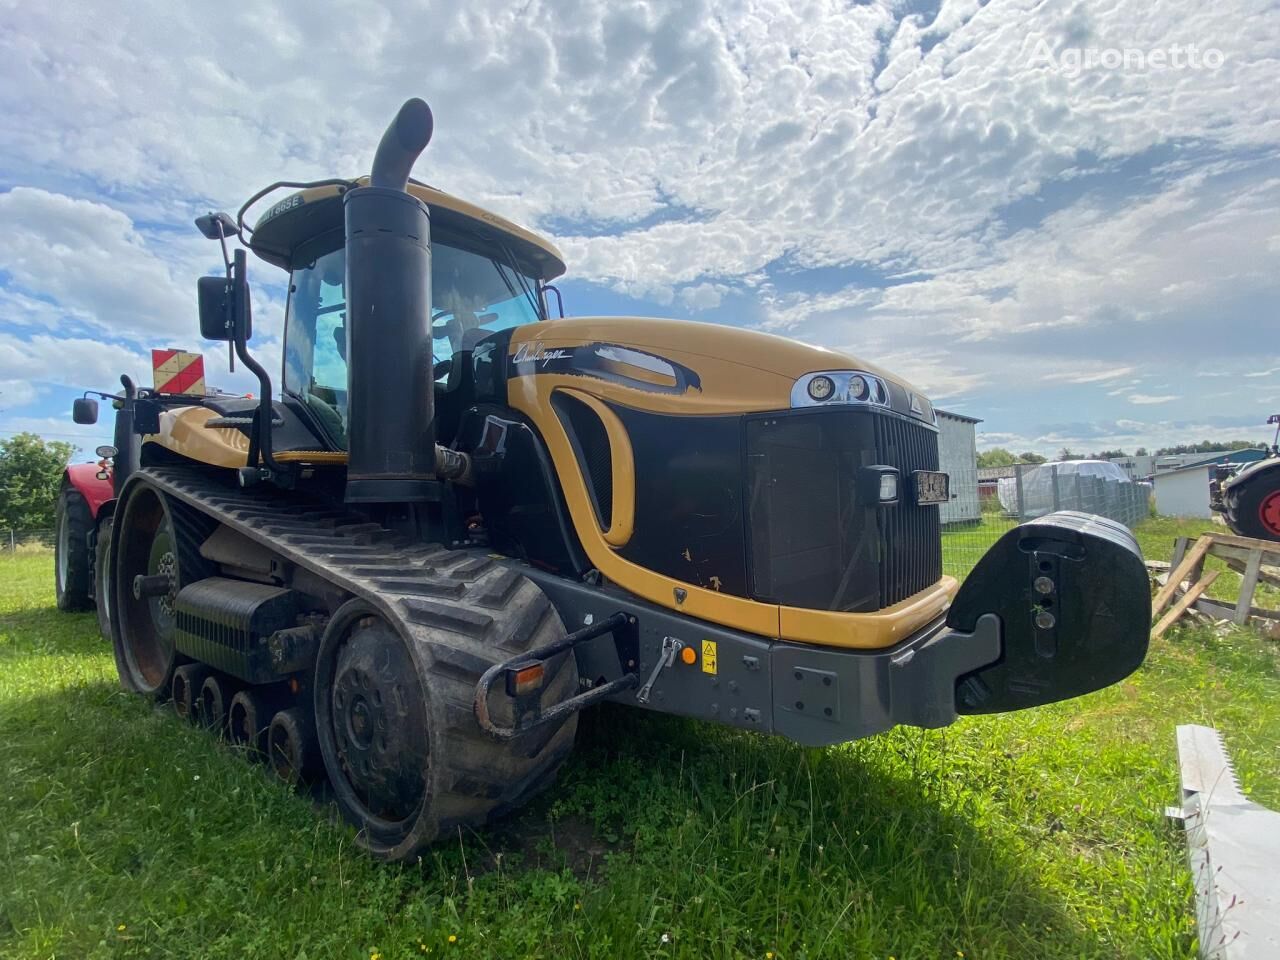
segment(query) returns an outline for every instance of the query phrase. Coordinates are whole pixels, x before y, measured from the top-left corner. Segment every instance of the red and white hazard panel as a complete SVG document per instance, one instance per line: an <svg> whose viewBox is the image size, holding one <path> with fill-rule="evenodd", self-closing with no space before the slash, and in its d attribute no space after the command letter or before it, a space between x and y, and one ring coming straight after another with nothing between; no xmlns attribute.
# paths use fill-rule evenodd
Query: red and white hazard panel
<svg viewBox="0 0 1280 960"><path fill-rule="evenodd" d="M154 389L160 393L171 394L206 395L205 378L202 354L166 349L152 351Z"/></svg>

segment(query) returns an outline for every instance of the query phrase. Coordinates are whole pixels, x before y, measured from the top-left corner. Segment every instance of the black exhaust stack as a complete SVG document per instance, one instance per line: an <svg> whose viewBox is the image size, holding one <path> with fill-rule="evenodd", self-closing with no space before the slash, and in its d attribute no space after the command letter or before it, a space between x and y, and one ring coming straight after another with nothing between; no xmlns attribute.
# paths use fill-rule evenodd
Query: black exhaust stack
<svg viewBox="0 0 1280 960"><path fill-rule="evenodd" d="M369 186L349 190L344 197L346 254L346 317L349 423L349 463L345 500L354 503L410 502L436 499L434 423L434 387L431 324L431 263L429 214L426 204L406 192L410 169L431 138L434 120L427 103L415 97L404 104L384 135L375 154Z"/></svg>

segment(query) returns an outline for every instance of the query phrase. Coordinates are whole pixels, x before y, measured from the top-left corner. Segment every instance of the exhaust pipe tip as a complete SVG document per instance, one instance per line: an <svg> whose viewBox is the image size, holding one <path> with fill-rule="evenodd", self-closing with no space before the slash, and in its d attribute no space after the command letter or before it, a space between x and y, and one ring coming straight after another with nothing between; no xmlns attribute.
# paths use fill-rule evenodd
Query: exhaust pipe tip
<svg viewBox="0 0 1280 960"><path fill-rule="evenodd" d="M434 126L433 116L429 106L423 99L414 97L404 103L382 137L376 152L371 171L370 186L406 190L412 167L431 139Z"/></svg>

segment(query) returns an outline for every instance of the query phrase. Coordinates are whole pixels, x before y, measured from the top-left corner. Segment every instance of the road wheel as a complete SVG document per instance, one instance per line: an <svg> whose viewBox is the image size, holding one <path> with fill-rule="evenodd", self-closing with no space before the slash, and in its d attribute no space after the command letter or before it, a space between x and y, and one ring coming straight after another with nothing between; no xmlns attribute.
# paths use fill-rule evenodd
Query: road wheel
<svg viewBox="0 0 1280 960"><path fill-rule="evenodd" d="M88 536L93 527L93 519L87 503L81 494L69 484L64 484L58 498L56 508L55 569L56 602L59 609L65 611L81 611L91 609L94 605L90 595L90 564Z"/></svg>
<svg viewBox="0 0 1280 960"><path fill-rule="evenodd" d="M152 488L143 486L134 489L123 509L115 536L118 542L112 552L112 577L110 602L114 604L117 632L113 644L118 672L123 686L134 692L162 697L168 695L178 657L175 648L175 620L174 601L180 587L189 581L184 575L183 564L190 561L193 551L181 549L170 510L164 498ZM162 575L168 579L168 588L159 595L134 595L135 578Z"/></svg>
<svg viewBox="0 0 1280 960"><path fill-rule="evenodd" d="M1232 491L1228 520L1235 531L1244 536L1260 539L1280 541L1280 469L1269 469L1251 478Z"/></svg>
<svg viewBox="0 0 1280 960"><path fill-rule="evenodd" d="M321 754L339 805L347 819L358 828L358 843L379 859L413 862L437 837L462 825L478 826L521 805L550 782L572 748L578 716L534 730L511 741L499 742L483 734L471 710L479 676L495 662L547 643L564 634L562 624L539 587L522 578L498 611L487 609L494 622L484 637L467 635L467 617L457 617L457 631L441 623L426 630L414 627L414 639L408 640L365 600L352 600L339 609L326 629L317 663L315 706ZM542 694L544 709L573 695L579 684L574 656L562 654L547 664L548 682ZM499 722L508 722L506 702L490 706Z"/></svg>
<svg viewBox="0 0 1280 960"><path fill-rule="evenodd" d="M110 643L112 637L110 619L111 578L110 573L110 541L113 525L112 518L106 518L99 526L97 537L94 570L94 598L100 632L103 638Z"/></svg>
<svg viewBox="0 0 1280 960"><path fill-rule="evenodd" d="M266 735L268 764L279 779L287 784L296 785L311 779L318 766L318 761L314 725L308 711L297 706L277 712L271 722Z"/></svg>

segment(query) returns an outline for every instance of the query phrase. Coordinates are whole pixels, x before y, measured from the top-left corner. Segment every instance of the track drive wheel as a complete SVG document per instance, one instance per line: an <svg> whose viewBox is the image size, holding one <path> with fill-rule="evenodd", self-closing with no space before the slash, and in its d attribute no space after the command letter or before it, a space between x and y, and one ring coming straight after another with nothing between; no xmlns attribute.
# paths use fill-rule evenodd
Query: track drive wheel
<svg viewBox="0 0 1280 960"><path fill-rule="evenodd" d="M93 604L90 594L90 560L88 546L88 536L93 527L93 520L88 504L78 490L64 482L56 504L55 573L56 604L59 609L65 611L81 611L91 609Z"/></svg>
<svg viewBox="0 0 1280 960"><path fill-rule="evenodd" d="M117 668L123 687L134 692L161 697L169 695L173 672L180 658L175 650L175 598L180 588L201 574L183 567L194 566L199 554L179 540L169 502L149 485L134 488L115 523L115 544L112 550L110 598L117 628L113 643ZM135 578L165 576L169 586L163 593L134 595Z"/></svg>
<svg viewBox="0 0 1280 960"><path fill-rule="evenodd" d="M509 742L498 742L483 734L471 710L479 676L494 663L549 642L564 632L560 619L539 587L522 578L497 609L488 608L482 618L466 609L433 625L405 627L409 640L366 600L351 600L334 615L320 644L315 687L317 728L324 765L343 815L358 829L358 843L378 859L411 863L440 835L462 825L478 825L514 809L551 782L573 745L578 716L533 730ZM543 704L548 707L574 694L579 680L573 655L564 654L548 664ZM503 704L491 707L503 719ZM495 568L493 576L508 575Z"/></svg>

